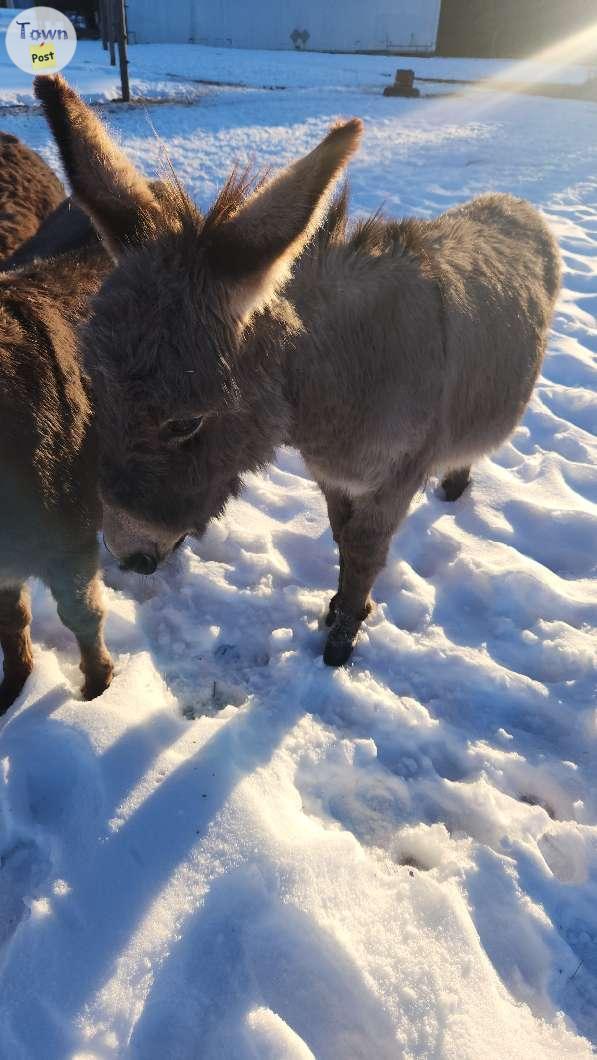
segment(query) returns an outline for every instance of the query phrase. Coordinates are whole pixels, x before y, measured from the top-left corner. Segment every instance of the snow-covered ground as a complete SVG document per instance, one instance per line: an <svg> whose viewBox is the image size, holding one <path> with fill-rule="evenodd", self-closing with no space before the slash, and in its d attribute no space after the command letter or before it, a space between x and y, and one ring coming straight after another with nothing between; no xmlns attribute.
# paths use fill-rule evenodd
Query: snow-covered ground
<svg viewBox="0 0 597 1060"><path fill-rule="evenodd" d="M412 68L418 77L462 81L495 79L582 84L596 72L593 68L579 63L563 62L554 57L549 60L520 63L507 60L439 58L307 53L295 51L277 52L223 49L184 44L131 45L129 49L131 88L132 96L147 99L166 98L193 101L204 91L199 83L207 81L281 90L355 90L378 92L393 81L397 66ZM79 41L75 55L66 72L72 84L90 100L105 101L119 99L121 93L118 67L111 67L99 41ZM7 61L4 46L0 44L0 102L25 104L34 102L31 78ZM4 31L11 12L0 9L0 38ZM441 91L437 87L424 91Z"/></svg>
<svg viewBox="0 0 597 1060"><path fill-rule="evenodd" d="M431 481L397 536L376 593L379 603L348 669L323 668L319 619L336 582L336 558L321 498L294 451L284 450L268 473L250 478L244 495L200 541L190 543L150 582L122 574L105 555L109 643L117 661L116 681L100 701L81 703L76 651L43 587L34 591L36 670L0 732L0 1056L16 1060L250 1060L351 1060L429 1058L476 1060L590 1057L597 1038L597 364L597 105L532 97L464 95L409 101L382 98L376 80L391 59L324 56L235 54L196 50L202 76L212 80L221 55L249 85L273 83L273 69L313 71L284 91L201 88L195 105L105 109L111 128L144 172L155 173L165 148L191 193L205 206L233 162L281 164L313 146L338 115L361 115L367 127L363 148L351 167L354 210L430 215L489 188L525 195L546 212L562 245L565 278L544 371L524 421L507 445L475 468L472 488L453 506L441 502ZM56 163L56 153L40 114L4 114L2 124ZM169 71L172 49L153 49L153 85ZM444 71L442 62L424 59L426 70Z"/></svg>

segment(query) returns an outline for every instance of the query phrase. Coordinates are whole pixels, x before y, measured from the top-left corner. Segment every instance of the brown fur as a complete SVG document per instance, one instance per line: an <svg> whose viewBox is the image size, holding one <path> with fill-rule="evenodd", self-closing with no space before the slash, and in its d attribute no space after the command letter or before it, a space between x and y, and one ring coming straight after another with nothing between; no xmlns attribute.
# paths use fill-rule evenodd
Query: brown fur
<svg viewBox="0 0 597 1060"><path fill-rule="evenodd" d="M35 234L40 224L62 201L65 193L62 184L40 156L18 141L16 137L6 133L0 133L0 264L21 244Z"/></svg>
<svg viewBox="0 0 597 1060"><path fill-rule="evenodd" d="M4 262L2 267L5 272L32 264L35 260L47 260L57 255L81 250L98 245L99 237L88 215L75 204L71 197L64 199L42 223L34 235L21 244Z"/></svg>
<svg viewBox="0 0 597 1060"><path fill-rule="evenodd" d="M101 512L97 486L96 453L87 384L79 362L75 334L88 313L89 301L111 264L93 233L83 234L75 217L76 239L69 229L70 216L59 206L57 219L50 216L42 233L30 242L28 253L22 255L22 269L0 274L0 473L4 501L0 529L0 638L4 654L4 679L0 687L0 713L4 712L19 694L32 667L29 600L25 584L30 575L38 577L51 588L63 623L74 632L80 646L85 698L99 695L111 681L112 665L103 640L103 611L99 584L97 535ZM59 241L64 238L67 244L81 243L80 249L61 254Z"/></svg>
<svg viewBox="0 0 597 1060"><path fill-rule="evenodd" d="M317 149L247 198L243 181L231 181L206 221L174 195L145 242L138 243L139 219L129 218L134 240L116 224L110 238L119 262L97 297L86 343L95 390L100 441L100 476L106 536L116 554L136 570L154 568L186 532L200 534L240 486L242 473L265 465L281 443L297 446L326 496L332 530L340 550L340 584L330 607L326 662L345 662L370 606L370 591L413 496L435 469L447 469L446 496L456 497L466 485L471 462L499 445L519 422L539 371L559 282L559 252L543 219L529 204L505 195L487 195L429 221L387 221L378 215L345 231L345 203L340 200L281 296L290 265L314 231L334 179L358 141L358 125L350 123L332 133ZM123 163L96 154L97 121L60 78L43 78L39 88L75 191L100 227L110 228L104 190ZM64 115L68 115L68 151L63 151ZM73 139L77 144L75 164L68 166Z"/></svg>

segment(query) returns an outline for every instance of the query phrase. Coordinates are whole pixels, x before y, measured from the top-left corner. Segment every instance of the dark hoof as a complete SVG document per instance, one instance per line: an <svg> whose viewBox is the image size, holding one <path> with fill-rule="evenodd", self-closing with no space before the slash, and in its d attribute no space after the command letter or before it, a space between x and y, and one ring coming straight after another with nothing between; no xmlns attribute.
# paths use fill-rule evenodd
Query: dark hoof
<svg viewBox="0 0 597 1060"><path fill-rule="evenodd" d="M441 484L443 495L443 499L450 502L456 501L464 492L470 483L470 470L466 468L451 473L445 477Z"/></svg>
<svg viewBox="0 0 597 1060"><path fill-rule="evenodd" d="M323 654L323 660L326 665L332 667L336 667L343 666L349 659L352 654L356 640L352 641L347 640L342 642L335 641L331 644L328 636Z"/></svg>
<svg viewBox="0 0 597 1060"><path fill-rule="evenodd" d="M82 690L83 698L88 701L97 698L104 693L111 683L113 675L113 667L111 662L91 674L87 673L85 682Z"/></svg>
<svg viewBox="0 0 597 1060"><path fill-rule="evenodd" d="M336 611L334 620L327 638L322 659L326 665L335 667L344 665L349 660L356 643L361 621L353 616L341 611Z"/></svg>

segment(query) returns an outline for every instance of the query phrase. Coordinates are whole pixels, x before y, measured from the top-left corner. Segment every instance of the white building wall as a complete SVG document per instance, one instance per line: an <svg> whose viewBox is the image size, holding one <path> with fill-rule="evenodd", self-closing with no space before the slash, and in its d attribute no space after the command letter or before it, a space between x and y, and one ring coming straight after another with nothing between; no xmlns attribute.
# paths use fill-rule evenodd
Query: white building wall
<svg viewBox="0 0 597 1060"><path fill-rule="evenodd" d="M127 26L131 43L159 43L166 42L185 43L192 40L193 12L198 0L126 0Z"/></svg>
<svg viewBox="0 0 597 1060"><path fill-rule="evenodd" d="M432 51L435 47L441 0L128 0L128 20L132 40L140 43L165 41L198 43L224 47L276 49L292 49L296 46L292 36L294 31L309 36L298 40L299 47L322 51Z"/></svg>

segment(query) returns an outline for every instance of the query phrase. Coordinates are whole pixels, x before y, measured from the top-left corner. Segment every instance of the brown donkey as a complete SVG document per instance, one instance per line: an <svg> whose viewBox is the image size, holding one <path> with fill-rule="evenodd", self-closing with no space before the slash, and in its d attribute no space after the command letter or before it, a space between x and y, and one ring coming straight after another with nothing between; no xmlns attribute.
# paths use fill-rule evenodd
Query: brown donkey
<svg viewBox="0 0 597 1060"><path fill-rule="evenodd" d="M0 132L0 265L24 241L34 235L42 221L58 206L65 196L63 185L42 158L12 135Z"/></svg>
<svg viewBox="0 0 597 1060"><path fill-rule="evenodd" d="M76 332L87 315L89 300L111 265L95 234L65 202L49 217L27 247L12 256L23 267L0 275L0 477L3 499L0 533L0 641L4 654L4 679L0 687L0 713L4 713L19 694L33 666L29 625L31 617L25 581L35 575L50 587L63 623L74 632L80 646L85 698L92 699L109 685L113 668L102 637L103 611L100 599L97 534L101 512L97 486L97 467L88 388L78 360ZM70 247L70 253L58 253L63 244Z"/></svg>
<svg viewBox="0 0 597 1060"><path fill-rule="evenodd" d="M335 129L314 151L250 194L232 177L204 218L176 187L167 202L158 205L146 182L108 139L102 126L61 78L46 77L36 83L76 196L104 235L118 263L96 299L85 342L95 390L105 537L124 567L149 574L187 533L199 534L239 488L241 473L263 466L282 442L298 448L326 496L333 534L340 551L340 583L328 615L329 632L323 658L332 665L347 661L369 607L371 587L385 561L391 536L407 513L412 497L436 468L446 471L445 494L453 500L467 485L471 461L499 446L520 420L539 371L559 281L559 257L555 242L540 215L526 202L502 195L485 196L430 221L385 222L375 218L342 235L342 216L307 256L286 287L289 270L319 224L330 187L360 139L358 120Z"/></svg>

